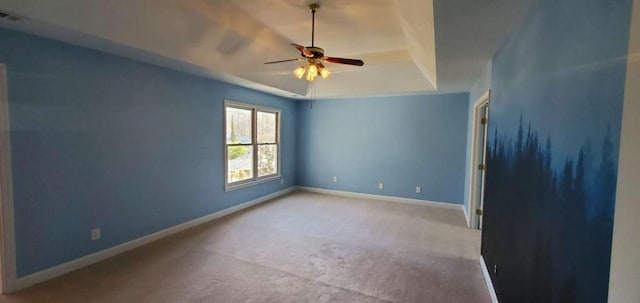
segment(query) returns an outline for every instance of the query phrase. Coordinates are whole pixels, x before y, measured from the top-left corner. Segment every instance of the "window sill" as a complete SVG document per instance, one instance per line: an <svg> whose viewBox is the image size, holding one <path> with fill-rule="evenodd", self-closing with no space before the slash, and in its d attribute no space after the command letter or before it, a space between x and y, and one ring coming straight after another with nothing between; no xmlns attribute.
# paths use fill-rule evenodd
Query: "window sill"
<svg viewBox="0 0 640 303"><path fill-rule="evenodd" d="M242 183L234 185L225 185L225 192L233 191L236 190L249 187L256 185L281 179L281 175L276 175L274 176L268 177L254 181L249 182L245 183Z"/></svg>

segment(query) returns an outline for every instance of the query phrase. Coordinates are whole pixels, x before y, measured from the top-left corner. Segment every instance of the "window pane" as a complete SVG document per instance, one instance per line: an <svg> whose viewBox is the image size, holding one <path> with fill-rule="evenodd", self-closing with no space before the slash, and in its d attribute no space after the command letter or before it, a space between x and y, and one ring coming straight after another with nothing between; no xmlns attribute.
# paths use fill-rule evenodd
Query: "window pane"
<svg viewBox="0 0 640 303"><path fill-rule="evenodd" d="M258 177L270 175L277 174L278 165L277 161L278 157L277 152L277 144L271 144L267 145L258 145Z"/></svg>
<svg viewBox="0 0 640 303"><path fill-rule="evenodd" d="M227 178L229 183L240 181L253 178L253 161L252 146L227 146L228 151L227 155L228 159L228 174Z"/></svg>
<svg viewBox="0 0 640 303"><path fill-rule="evenodd" d="M236 144L240 143L245 144L252 144L252 112L251 110L235 108L231 107L226 107L226 140L227 144Z"/></svg>
<svg viewBox="0 0 640 303"><path fill-rule="evenodd" d="M257 111L257 143L276 143L276 122L277 114L275 113Z"/></svg>

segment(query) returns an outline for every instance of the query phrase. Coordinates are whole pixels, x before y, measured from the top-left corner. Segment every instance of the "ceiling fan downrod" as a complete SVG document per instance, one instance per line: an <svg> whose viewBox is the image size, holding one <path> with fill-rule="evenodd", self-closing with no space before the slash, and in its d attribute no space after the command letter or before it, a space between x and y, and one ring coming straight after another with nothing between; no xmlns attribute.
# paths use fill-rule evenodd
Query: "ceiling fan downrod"
<svg viewBox="0 0 640 303"><path fill-rule="evenodd" d="M311 47L314 47L314 42L315 24L315 14L317 10L320 7L318 3L312 3L309 5L309 9L312 13L312 40Z"/></svg>

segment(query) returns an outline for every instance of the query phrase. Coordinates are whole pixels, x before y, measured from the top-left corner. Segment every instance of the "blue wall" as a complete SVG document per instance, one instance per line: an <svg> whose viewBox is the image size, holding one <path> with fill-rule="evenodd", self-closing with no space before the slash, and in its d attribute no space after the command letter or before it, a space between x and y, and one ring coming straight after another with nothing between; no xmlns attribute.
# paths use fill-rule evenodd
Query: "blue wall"
<svg viewBox="0 0 640 303"><path fill-rule="evenodd" d="M490 143L485 198L485 213L482 238L482 253L489 268L498 268L491 276L500 302L607 302L608 283L621 121L631 12L631 0L537 0L533 5L522 27L515 31L494 59L489 125L490 129Z"/></svg>
<svg viewBox="0 0 640 303"><path fill-rule="evenodd" d="M470 96L464 94L428 95L351 99L339 99L300 102L298 109L300 127L298 136L299 146L299 185L354 192L383 195L462 204L464 194L468 104ZM422 187L422 194L414 193L417 185ZM384 190L378 190L378 182L384 182ZM332 182L333 176L338 176L339 183Z"/></svg>
<svg viewBox="0 0 640 303"><path fill-rule="evenodd" d="M14 191L17 268L19 277L27 275L186 221L295 185L295 156L296 102L206 79L141 63L99 52L0 28L0 62L6 63L8 72ZM228 99L282 109L282 172L285 184L275 181L224 193L223 100ZM102 228L102 240L90 241L90 230L95 227Z"/></svg>

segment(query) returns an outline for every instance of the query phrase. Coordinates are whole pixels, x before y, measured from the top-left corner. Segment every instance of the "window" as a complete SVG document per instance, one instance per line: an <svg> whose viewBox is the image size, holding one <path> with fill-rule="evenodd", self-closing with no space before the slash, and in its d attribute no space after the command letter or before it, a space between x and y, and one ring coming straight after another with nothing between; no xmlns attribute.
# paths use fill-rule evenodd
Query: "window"
<svg viewBox="0 0 640 303"><path fill-rule="evenodd" d="M269 180L280 178L280 140L279 136L280 116L280 110L261 107L229 101L225 101L225 157L226 161L225 184L225 189L234 189Z"/></svg>

